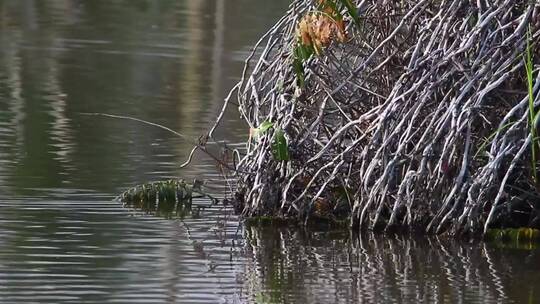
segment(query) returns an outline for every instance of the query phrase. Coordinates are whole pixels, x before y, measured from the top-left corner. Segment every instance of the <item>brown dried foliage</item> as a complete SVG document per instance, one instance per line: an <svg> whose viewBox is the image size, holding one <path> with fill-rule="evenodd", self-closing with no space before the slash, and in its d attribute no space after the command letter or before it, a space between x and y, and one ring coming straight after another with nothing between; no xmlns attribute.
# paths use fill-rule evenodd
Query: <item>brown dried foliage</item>
<svg viewBox="0 0 540 304"><path fill-rule="evenodd" d="M346 39L344 21L337 21L331 18L329 14L318 12L312 12L302 17L298 25L296 35L299 42L308 47L313 47L316 53L320 54L323 49L331 44L332 41L336 40L343 43Z"/></svg>

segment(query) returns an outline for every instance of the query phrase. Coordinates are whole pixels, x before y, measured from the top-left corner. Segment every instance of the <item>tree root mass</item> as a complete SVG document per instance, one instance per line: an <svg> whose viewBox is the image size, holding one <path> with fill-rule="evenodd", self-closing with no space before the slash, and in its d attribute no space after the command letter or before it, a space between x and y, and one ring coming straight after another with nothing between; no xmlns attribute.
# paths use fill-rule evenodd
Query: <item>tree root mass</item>
<svg viewBox="0 0 540 304"><path fill-rule="evenodd" d="M352 226L361 229L380 229L411 228L433 233L469 234L482 233L493 227L540 227L540 204L539 183L536 179L538 140L531 135L536 133L537 121L531 122L524 55L529 41L533 60L533 102L538 107L540 80L539 66L540 6L539 1L473 1L451 0L390 1L358 0L349 2L357 9L359 18L355 22L343 11L347 36L345 41L333 41L321 51L301 62L303 82L299 82L294 48L298 46L297 26L302 17L317 10L322 1L295 0L285 15L257 44L247 61L241 82L235 88L242 118L255 130L265 121L272 123L272 128L250 141L237 166L239 172L236 196L244 216L274 216L298 218L304 221L320 217L340 219L349 218ZM285 134L290 161L276 160L272 153L275 134L282 129Z"/></svg>

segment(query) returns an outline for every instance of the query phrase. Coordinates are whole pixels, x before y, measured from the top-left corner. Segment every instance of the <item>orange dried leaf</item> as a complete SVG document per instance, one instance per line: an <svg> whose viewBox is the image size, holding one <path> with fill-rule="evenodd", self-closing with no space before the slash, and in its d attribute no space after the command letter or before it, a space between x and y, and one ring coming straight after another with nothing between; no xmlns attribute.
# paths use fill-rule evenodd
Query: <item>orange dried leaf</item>
<svg viewBox="0 0 540 304"><path fill-rule="evenodd" d="M297 38L304 46L313 47L316 53L320 54L323 48L328 46L332 41L337 40L341 42L345 42L345 25L343 20L336 21L326 14L322 14L320 13L311 13L302 17L298 25L296 34Z"/></svg>

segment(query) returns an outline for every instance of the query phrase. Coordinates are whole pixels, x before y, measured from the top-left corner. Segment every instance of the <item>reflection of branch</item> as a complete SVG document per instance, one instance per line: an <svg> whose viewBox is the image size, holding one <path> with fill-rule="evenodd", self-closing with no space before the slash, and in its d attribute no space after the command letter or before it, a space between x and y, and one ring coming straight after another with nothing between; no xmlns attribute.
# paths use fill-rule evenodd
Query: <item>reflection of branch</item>
<svg viewBox="0 0 540 304"><path fill-rule="evenodd" d="M487 247L486 243L483 243L481 249L482 254L485 258L485 262L486 261L488 265L489 273L492 277L491 280L495 286L495 290L499 293L499 297L504 298L506 297L504 289L504 283L502 277L499 273L499 272L496 268L496 261L494 261L492 256L490 252Z"/></svg>
<svg viewBox="0 0 540 304"><path fill-rule="evenodd" d="M192 196L192 198L209 198L212 202L213 204L217 204L219 201L220 200L211 195L207 193L201 191L193 190L194 193L198 193L200 195L196 196Z"/></svg>
<svg viewBox="0 0 540 304"><path fill-rule="evenodd" d="M178 219L180 222L184 226L184 230L185 229L189 239L193 241L191 235L190 229L188 225L187 225L183 219L180 218Z"/></svg>
<svg viewBox="0 0 540 304"><path fill-rule="evenodd" d="M514 286L510 280L516 273L512 272L512 264L507 261L507 256L496 250L488 250L485 244L458 242L439 237L415 238L414 234L408 235L384 235L364 234L360 236L347 236L345 231L341 233L304 230L298 231L285 228L247 226L245 236L246 244L243 248L246 259L244 277L249 278L249 284L244 285L248 294L279 295L286 295L294 294L297 302L310 303L323 297L329 302L370 302L377 298L391 299L395 302L409 302L413 303L427 301L432 303L463 302L474 300L488 299L495 303L506 302L515 296L507 291ZM346 301L331 298L331 295L347 295ZM531 283L524 287L533 289L538 284Z"/></svg>
<svg viewBox="0 0 540 304"><path fill-rule="evenodd" d="M200 274L200 275L209 273L214 272L219 265L211 259L210 253L206 253L204 246L204 240L202 241L198 241L193 239L191 233L191 231L189 227L186 222L182 219L178 219L178 221L182 224L193 247L193 251L196 253L199 258L208 260L207 266L209 270L198 273Z"/></svg>

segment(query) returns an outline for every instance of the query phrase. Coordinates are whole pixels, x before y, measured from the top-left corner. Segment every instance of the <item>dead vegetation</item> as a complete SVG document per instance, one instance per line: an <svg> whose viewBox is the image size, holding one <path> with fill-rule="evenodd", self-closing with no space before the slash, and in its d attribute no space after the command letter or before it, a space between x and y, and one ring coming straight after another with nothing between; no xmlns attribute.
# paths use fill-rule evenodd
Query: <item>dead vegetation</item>
<svg viewBox="0 0 540 304"><path fill-rule="evenodd" d="M350 218L352 226L371 229L416 228L433 233L482 233L490 227L540 226L540 196L536 176L538 147L536 110L539 104L538 42L540 35L540 4L536 1L469 1L451 0L389 1L343 0L323 1L295 0L287 13L257 44L248 60L241 82L235 88L242 117L257 134L238 163L237 199L245 216L279 216L307 221L312 217ZM530 74L526 73L527 51L532 55L529 61Z"/></svg>

